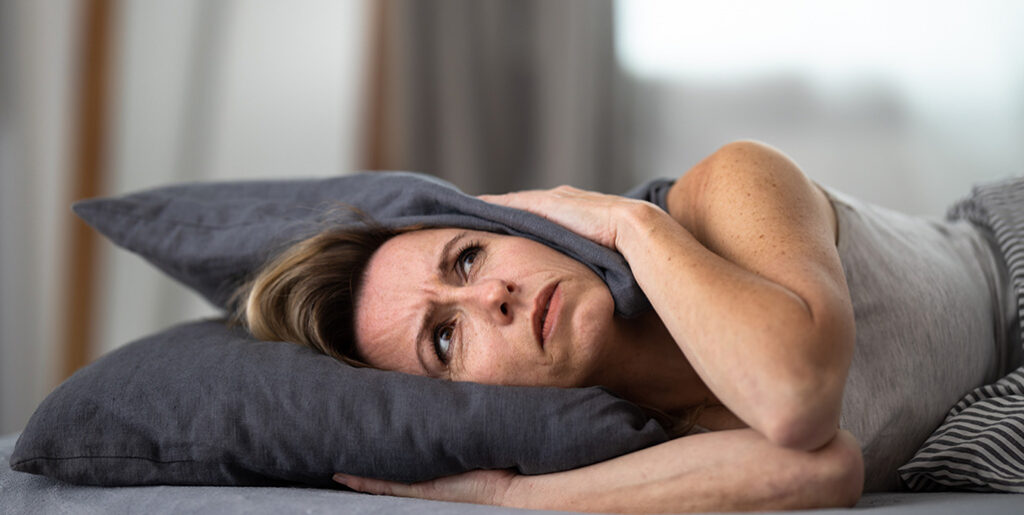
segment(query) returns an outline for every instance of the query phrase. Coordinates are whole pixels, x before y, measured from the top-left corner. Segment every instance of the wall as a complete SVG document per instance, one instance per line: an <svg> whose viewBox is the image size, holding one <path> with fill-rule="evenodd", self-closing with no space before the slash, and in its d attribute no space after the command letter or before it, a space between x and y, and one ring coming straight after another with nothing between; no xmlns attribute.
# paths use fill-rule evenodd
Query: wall
<svg viewBox="0 0 1024 515"><path fill-rule="evenodd" d="M332 175L356 170L362 161L364 106L370 10L366 1L303 0L299 2L249 1L208 2L200 0L165 2L136 0L124 3L121 22L117 106L113 131L117 142L112 152L110 192L120 193L177 181ZM203 300L159 273L140 258L106 244L102 250L100 321L96 338L102 352L175 322L216 313Z"/></svg>
<svg viewBox="0 0 1024 515"><path fill-rule="evenodd" d="M73 59L78 40L77 3L70 1L0 2L0 434L19 430L37 404L56 383L56 366L52 359L61 337L61 286L66 251L64 239L70 214L67 204L69 193L67 174L70 164L74 64Z"/></svg>
<svg viewBox="0 0 1024 515"><path fill-rule="evenodd" d="M367 0L305 0L282 2L266 0L182 1L120 0L116 5L112 68L105 194L118 194L172 182L264 177L319 176L349 172L361 167L367 76L367 55L372 3ZM20 430L37 404L60 380L58 368L67 229L73 133L81 1L0 1L0 434ZM182 320L215 313L200 298L169 280L139 258L104 242L101 246L93 356Z"/></svg>
<svg viewBox="0 0 1024 515"><path fill-rule="evenodd" d="M856 2L772 1L618 0L616 12L619 60L633 85L632 107L636 146L635 168L641 176L677 175L722 144L740 138L761 139L792 155L811 178L872 202L913 214L941 216L949 204L967 193L973 183L1019 173L1024 158L1024 43L1024 3L1012 0L981 0L969 3L946 0L864 0Z"/></svg>

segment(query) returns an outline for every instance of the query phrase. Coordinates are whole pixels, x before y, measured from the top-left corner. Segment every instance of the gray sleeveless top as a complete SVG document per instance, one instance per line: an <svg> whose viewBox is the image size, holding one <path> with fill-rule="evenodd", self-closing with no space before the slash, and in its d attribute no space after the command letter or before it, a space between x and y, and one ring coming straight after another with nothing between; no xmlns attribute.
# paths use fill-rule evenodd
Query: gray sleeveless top
<svg viewBox="0 0 1024 515"><path fill-rule="evenodd" d="M855 349L844 392L840 426L856 436L862 447L866 470L865 491L890 491L903 489L896 469L910 460L960 398L976 387L995 381L1022 364L1018 310L1007 267L992 232L963 220L953 222L910 216L863 202L823 186L837 216L837 247L851 295L856 327ZM667 210L667 194L673 181L660 179L639 186L626 195L650 201ZM708 431L698 425L691 433Z"/></svg>
<svg viewBox="0 0 1024 515"><path fill-rule="evenodd" d="M866 469L866 491L901 490L896 468L906 463L943 420L950 408L965 394L979 385L993 382L1018 366L1021 352L1017 337L1017 311L1005 264L991 233L966 221L949 222L909 216L866 203L824 187L837 214L838 232L837 246L852 299L856 328L856 344L843 399L841 427L850 431L862 445Z"/></svg>

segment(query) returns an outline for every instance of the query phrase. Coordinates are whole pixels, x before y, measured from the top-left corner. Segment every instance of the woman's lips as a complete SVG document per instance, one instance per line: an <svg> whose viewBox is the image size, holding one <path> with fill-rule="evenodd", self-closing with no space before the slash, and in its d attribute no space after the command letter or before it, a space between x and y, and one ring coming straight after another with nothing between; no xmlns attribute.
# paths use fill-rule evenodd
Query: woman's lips
<svg viewBox="0 0 1024 515"><path fill-rule="evenodd" d="M548 302L543 319L542 334L542 345L546 343L553 332L558 320L561 309L562 299L562 290L558 288L557 284Z"/></svg>
<svg viewBox="0 0 1024 515"><path fill-rule="evenodd" d="M532 324L534 333L538 344L543 348L545 342L550 333L551 327L556 313L551 312L552 299L558 288L558 282L555 282L542 289L536 297L534 302L535 304L532 316Z"/></svg>

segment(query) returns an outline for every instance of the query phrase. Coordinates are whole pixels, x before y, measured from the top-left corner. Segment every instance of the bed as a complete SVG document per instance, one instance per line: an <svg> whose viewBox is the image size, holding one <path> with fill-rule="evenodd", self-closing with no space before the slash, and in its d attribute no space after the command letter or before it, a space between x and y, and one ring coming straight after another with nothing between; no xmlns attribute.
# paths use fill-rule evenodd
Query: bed
<svg viewBox="0 0 1024 515"><path fill-rule="evenodd" d="M635 406L598 387L583 389L518 388L447 382L384 371L353 368L293 343L255 341L244 329L219 320L188 321L124 345L75 374L46 398L21 434L0 439L0 505L4 512L174 512L515 513L510 509L364 495L341 490L328 479L333 471L410 482L481 468L517 468L521 473L538 474L580 467L662 442L668 437L659 424ZM266 181L180 185L75 205L76 212L115 243L138 254L229 313L233 290L271 252L336 220L337 201L355 204L387 224L456 226L526 236L555 247L589 265L608 285L620 314L636 314L649 306L620 256L542 219L479 201L438 180L413 174L373 173L321 180ZM1018 470L992 477L990 456L973 452L976 438L964 438L959 423L985 411L987 402L1015 403L1014 415L991 420L995 433L1024 426L1024 366L1016 377L969 394L911 463L904 480L920 491L946 487L1024 492L1024 474ZM874 513L1023 513L1024 496L996 493L919 492L866 494L856 508ZM658 180L637 189L656 204L671 182ZM981 460L950 459L950 441L956 452L974 453Z"/></svg>
<svg viewBox="0 0 1024 515"><path fill-rule="evenodd" d="M76 486L41 476L17 472L4 465L0 470L0 514L45 513L105 514L112 513L214 513L219 514L242 513L310 513L379 514L428 513L432 515L488 515L526 513L531 511L506 508L369 495L335 490L288 487L209 487L187 486L109 487ZM947 493L886 493L865 495L854 510L815 510L798 512L804 514L829 513L869 513L873 515L898 515L921 514L935 515L971 513L975 515L1018 515L1024 511L1024 497L1012 494ZM7 463L17 434L0 437L0 460Z"/></svg>

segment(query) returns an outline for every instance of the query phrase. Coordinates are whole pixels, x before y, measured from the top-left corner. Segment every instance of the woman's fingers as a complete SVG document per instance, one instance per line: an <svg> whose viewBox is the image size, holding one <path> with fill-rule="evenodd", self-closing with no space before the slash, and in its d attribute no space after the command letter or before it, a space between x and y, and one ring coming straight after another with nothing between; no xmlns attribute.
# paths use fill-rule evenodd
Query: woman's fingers
<svg viewBox="0 0 1024 515"><path fill-rule="evenodd" d="M338 473L333 476L333 480L350 488L361 492L379 495L392 495L406 497L416 497L414 485L406 484L402 483L354 476Z"/></svg>
<svg viewBox="0 0 1024 515"><path fill-rule="evenodd" d="M478 198L487 202L510 207L533 211L529 208L536 208L535 204L537 200L541 200L545 195L546 191L536 190L523 191L497 195L480 195Z"/></svg>
<svg viewBox="0 0 1024 515"><path fill-rule="evenodd" d="M398 482L367 478L338 473L333 475L333 480L348 487L361 492L379 495L389 495L446 501L467 502L485 504L501 504L505 499L506 494L517 476L510 471L498 470L477 470L424 482L409 484Z"/></svg>
<svg viewBox="0 0 1024 515"><path fill-rule="evenodd" d="M600 244L613 248L618 221L617 209L635 200L582 190L567 186L561 186L550 190L532 190L499 195L485 195L478 197L482 200L509 207L525 210L564 226L569 229Z"/></svg>

